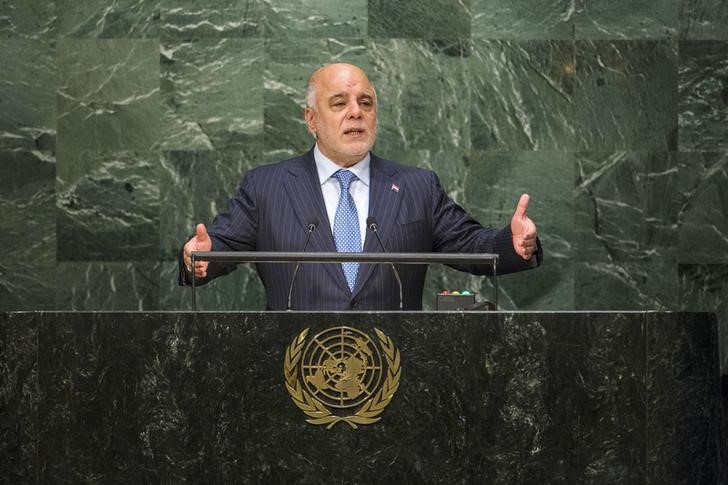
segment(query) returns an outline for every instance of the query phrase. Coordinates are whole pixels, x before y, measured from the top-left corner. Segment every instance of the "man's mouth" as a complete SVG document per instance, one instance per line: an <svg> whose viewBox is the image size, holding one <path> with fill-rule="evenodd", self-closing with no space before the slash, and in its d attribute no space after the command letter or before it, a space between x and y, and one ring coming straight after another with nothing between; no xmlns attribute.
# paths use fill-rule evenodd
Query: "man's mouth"
<svg viewBox="0 0 728 485"><path fill-rule="evenodd" d="M350 136L362 136L365 132L363 129L359 128L352 128L344 131L344 134Z"/></svg>

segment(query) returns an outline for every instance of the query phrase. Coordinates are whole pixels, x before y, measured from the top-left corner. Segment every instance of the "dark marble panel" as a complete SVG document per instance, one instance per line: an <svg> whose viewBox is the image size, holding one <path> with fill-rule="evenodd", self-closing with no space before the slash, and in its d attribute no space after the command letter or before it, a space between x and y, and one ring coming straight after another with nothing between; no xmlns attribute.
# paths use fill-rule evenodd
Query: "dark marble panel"
<svg viewBox="0 0 728 485"><path fill-rule="evenodd" d="M58 65L59 87L57 96L58 118L59 151L103 151L147 149L159 141L159 42L151 40L89 40L61 39L58 43Z"/></svg>
<svg viewBox="0 0 728 485"><path fill-rule="evenodd" d="M367 35L367 0L351 0L344 2L333 2L329 0L308 0L304 2L264 2L262 6L264 13L263 27L266 37L297 39L304 37L333 38L359 38Z"/></svg>
<svg viewBox="0 0 728 485"><path fill-rule="evenodd" d="M258 37L262 35L263 0L186 0L182 2L174 0L159 0L161 9L161 25L162 35L166 38L175 38L182 39L205 38Z"/></svg>
<svg viewBox="0 0 728 485"><path fill-rule="evenodd" d="M505 2L501 0L472 0L472 20L471 29L473 38L486 39L507 39L516 40L539 39L571 39L574 35L574 21L577 15L575 4L572 0L531 0L527 2Z"/></svg>
<svg viewBox="0 0 728 485"><path fill-rule="evenodd" d="M159 309L159 278L161 263L155 262L59 262L56 269L56 278L58 285L56 292L56 309L71 311L119 311L123 310L134 311L147 311Z"/></svg>
<svg viewBox="0 0 728 485"><path fill-rule="evenodd" d="M577 100L574 95L576 68L573 43L562 41L475 41L472 54L468 63L471 86L471 108L470 112L473 147L478 149L499 150L571 150L575 145L575 136L581 129L574 119Z"/></svg>
<svg viewBox="0 0 728 485"><path fill-rule="evenodd" d="M642 483L649 477L685 478L698 471L708 484L719 478L714 464L717 454L715 402L709 400L717 376L710 360L716 344L702 317L656 315L646 344L643 314L373 314L361 313L293 314L74 314L47 314L39 333L40 431L40 479L126 483L170 482L343 483ZM401 379L398 391L377 424L353 430L341 422L329 430L308 424L284 387L282 371L285 350L304 327L310 327L309 340L317 331L344 324L373 334L374 326L383 330L401 352ZM689 400L694 403L686 419L676 411ZM670 362L684 365L675 374Z"/></svg>
<svg viewBox="0 0 728 485"><path fill-rule="evenodd" d="M571 4L575 10L576 24L576 38L581 39L617 39L668 38L677 36L679 25L679 12L681 0L580 0Z"/></svg>
<svg viewBox="0 0 728 485"><path fill-rule="evenodd" d="M377 89L378 105L378 140L374 149L382 157L436 170L443 178L443 184L451 190L462 187L465 156L470 150L469 101L467 77L467 59L470 54L469 41L382 40L369 43L368 49L371 60L370 79Z"/></svg>
<svg viewBox="0 0 728 485"><path fill-rule="evenodd" d="M577 255L579 260L594 263L598 261L612 262L633 261L665 263L676 260L678 198L676 196L678 185L677 155L672 152L582 152L577 155L577 166L578 174L575 205Z"/></svg>
<svg viewBox="0 0 728 485"><path fill-rule="evenodd" d="M86 38L153 38L159 36L160 11L160 0L117 0L111 3L103 0L87 0L80 2L73 0L55 0L57 7L58 18L56 31L59 36L63 37Z"/></svg>
<svg viewBox="0 0 728 485"><path fill-rule="evenodd" d="M728 42L706 41L681 41L679 47L679 146L681 151L701 150L712 151L728 149Z"/></svg>
<svg viewBox="0 0 728 485"><path fill-rule="evenodd" d="M718 335L720 343L721 371L723 375L728 375L728 264L706 264L704 265L679 265L680 287L680 310L713 312L717 315L718 325Z"/></svg>
<svg viewBox="0 0 728 485"><path fill-rule="evenodd" d="M504 319L505 343L517 342L519 354L509 361L523 370L521 376L501 393L508 400L516 396L523 408L535 411L528 423L535 429L533 442L520 444L535 460L528 460L518 480L512 480L508 468L502 470L499 483L641 483L645 466L643 450L649 437L644 434L645 418L645 404L650 398L645 394L644 326L640 315L611 314L533 315L523 314ZM510 432L504 434L501 439L512 440ZM515 430L514 436L524 435L523 431ZM529 402L541 402L535 406L525 406Z"/></svg>
<svg viewBox="0 0 728 485"><path fill-rule="evenodd" d="M342 39L330 39L301 39L296 42L281 40L270 40L266 42L264 81L264 147L266 160L272 162L296 156L309 150L314 144L313 138L307 131L303 117L306 87L309 75L321 65L334 62L348 62L359 66L366 71L370 71L365 42L361 39L346 38Z"/></svg>
<svg viewBox="0 0 728 485"><path fill-rule="evenodd" d="M653 262L581 262L575 264L574 290L575 289L574 301L576 310L675 310L679 308L678 287L678 272L675 262L657 260Z"/></svg>
<svg viewBox="0 0 728 485"><path fill-rule="evenodd" d="M717 378L718 365L716 325L714 318L706 318L706 314L681 314L669 319L657 314L647 314L647 387L650 398L647 405L647 483L719 483L721 465L719 455L726 442L720 431L721 412L720 395L720 382ZM690 389L690 392L681 392L682 389Z"/></svg>
<svg viewBox="0 0 728 485"><path fill-rule="evenodd" d="M153 379L154 375L146 369L155 365L152 341L156 325L150 323L150 317L122 318L110 316L95 319L92 313L68 313L46 319L39 328L39 383L41 395L38 417L40 430L39 457L40 482L149 483L154 478L152 457L147 444L150 430L139 425L139 416L155 401L144 393L150 388L145 379Z"/></svg>
<svg viewBox="0 0 728 485"><path fill-rule="evenodd" d="M55 61L55 49L51 42L28 40L4 40L0 41L0 63L2 70L0 89L0 148L21 148L26 150L51 151L55 148L56 122L55 117L55 91L57 84Z"/></svg>
<svg viewBox="0 0 728 485"><path fill-rule="evenodd" d="M679 153L679 178L680 204L678 216L679 262L684 263L728 263L728 154L722 153Z"/></svg>
<svg viewBox="0 0 728 485"><path fill-rule="evenodd" d="M471 0L464 0L456 2L445 0L431 0L427 2L394 2L386 0L368 0L368 33L371 38L416 38L439 39L470 38L470 32L472 12Z"/></svg>
<svg viewBox="0 0 728 485"><path fill-rule="evenodd" d="M128 261L155 260L159 258L160 163L158 154L153 152L121 152L112 154L96 155L87 152L73 153L63 151L59 157L57 176L57 213L58 261Z"/></svg>
<svg viewBox="0 0 728 485"><path fill-rule="evenodd" d="M682 0L680 11L680 24L681 28L680 32L681 38L690 39L719 39L728 40L728 4L722 0Z"/></svg>
<svg viewBox="0 0 728 485"><path fill-rule="evenodd" d="M500 297L500 307L504 309L570 309L574 306L573 270L574 218L573 193L576 163L573 155L560 152L496 152L474 151L471 155L465 178L465 190L461 202L477 220L486 225L499 228L509 224L521 193L530 194L528 214L536 224L544 250L544 263L539 269L518 274L499 277ZM481 288L481 296L490 295L490 289Z"/></svg>
<svg viewBox="0 0 728 485"><path fill-rule="evenodd" d="M56 10L56 0L4 0L0 5L0 37L5 38L49 39L55 36Z"/></svg>
<svg viewBox="0 0 728 485"><path fill-rule="evenodd" d="M179 151L163 152L161 158L160 193L160 220L159 233L162 256L165 260L176 261L183 243L193 234L196 224L202 223L209 226L215 215L224 208L237 189L245 173L251 168L261 163L261 148L259 142L258 147L252 144L241 150L187 152Z"/></svg>
<svg viewBox="0 0 728 485"><path fill-rule="evenodd" d="M0 483L35 483L38 471L37 460L38 425L37 421L38 403L38 380L37 351L38 321L32 317L2 313L0 317Z"/></svg>
<svg viewBox="0 0 728 485"><path fill-rule="evenodd" d="M161 83L165 128L165 134L160 144L163 149L198 150L214 150L238 149L260 139L263 129L263 41L259 39L226 39L207 39L179 42L167 41L163 43L161 54Z"/></svg>
<svg viewBox="0 0 728 485"><path fill-rule="evenodd" d="M0 311L32 309L50 309L54 307L56 250L55 207L55 184L56 166L54 157L46 152L0 149L0 215L0 245L3 249L3 256L0 260Z"/></svg>
<svg viewBox="0 0 728 485"><path fill-rule="evenodd" d="M581 149L592 150L626 149L631 150L677 150L677 43L672 41L576 41L577 85L575 89L576 106L574 123L578 126L576 143Z"/></svg>

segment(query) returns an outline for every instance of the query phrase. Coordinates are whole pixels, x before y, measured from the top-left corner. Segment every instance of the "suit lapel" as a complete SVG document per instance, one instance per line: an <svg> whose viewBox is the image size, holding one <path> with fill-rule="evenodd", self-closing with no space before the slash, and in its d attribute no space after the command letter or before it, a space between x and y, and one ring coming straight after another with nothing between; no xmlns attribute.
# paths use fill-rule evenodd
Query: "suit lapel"
<svg viewBox="0 0 728 485"><path fill-rule="evenodd" d="M318 223L317 229L312 235L307 252L336 252L334 241L324 202L313 154L313 149L303 156L300 163L293 164L288 170L290 175L284 183L286 192L291 201L294 210L302 228L306 228L311 223ZM338 284L347 290L349 289L340 264L327 264L323 265Z"/></svg>
<svg viewBox="0 0 728 485"><path fill-rule="evenodd" d="M369 216L374 217L378 224L378 233L386 248L388 237L395 223L402 197L400 193L404 188L395 168L381 159L372 154L370 174L370 187ZM375 264L364 264L360 267L356 286L353 293L357 294L364 285L373 272ZM383 251L373 232L367 229L363 251L369 253L375 253Z"/></svg>

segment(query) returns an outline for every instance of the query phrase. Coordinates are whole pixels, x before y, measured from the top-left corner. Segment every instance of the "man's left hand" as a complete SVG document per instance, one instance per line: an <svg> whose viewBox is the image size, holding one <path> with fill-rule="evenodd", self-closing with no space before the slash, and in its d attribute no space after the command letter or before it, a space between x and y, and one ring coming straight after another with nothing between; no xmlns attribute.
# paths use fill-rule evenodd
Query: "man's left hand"
<svg viewBox="0 0 728 485"><path fill-rule="evenodd" d="M535 223L527 216L527 210L529 202L529 194L523 194L520 198L516 209L511 221L512 240L514 249L518 255L527 261L532 258L537 249L537 231Z"/></svg>

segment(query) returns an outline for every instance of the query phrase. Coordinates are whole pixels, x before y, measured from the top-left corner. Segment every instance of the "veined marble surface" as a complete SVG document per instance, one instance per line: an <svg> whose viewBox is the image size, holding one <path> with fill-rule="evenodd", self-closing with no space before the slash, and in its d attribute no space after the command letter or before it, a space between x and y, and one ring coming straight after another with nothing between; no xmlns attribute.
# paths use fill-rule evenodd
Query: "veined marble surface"
<svg viewBox="0 0 728 485"><path fill-rule="evenodd" d="M378 89L380 135L374 150L380 156L436 170L447 192L486 225L505 226L520 192L528 192L546 251L544 268L500 279L500 305L510 309L675 309L690 301L728 322L728 312L706 285L687 285L685 268L720 268L727 263L726 147L728 6L721 0L536 0L525 2L490 0L395 2L380 0L327 1L217 0L116 0L8 0L0 3L0 161L3 170L1 236L8 255L0 265L0 309L188 309L188 292L175 286L177 251L197 222L210 222L250 167L300 154L314 143L302 119L306 78L321 63L351 61L366 69ZM261 309L264 305L261 287L249 266L199 292L205 309ZM439 267L430 270L424 302L432 308L436 290L469 288L490 299L490 282Z"/></svg>
<svg viewBox="0 0 728 485"><path fill-rule="evenodd" d="M619 483L721 483L721 432L715 320L705 313L565 313L453 312L444 314L397 312L254 313L31 312L0 315L0 379L8 385L0 386L0 474L11 482L145 483L150 482L361 483ZM283 368L286 350L305 327L311 328L308 338L329 327L346 325L373 336L375 327L391 338L401 357L398 389L376 423L354 429L341 422L330 429L309 424L286 390Z"/></svg>

